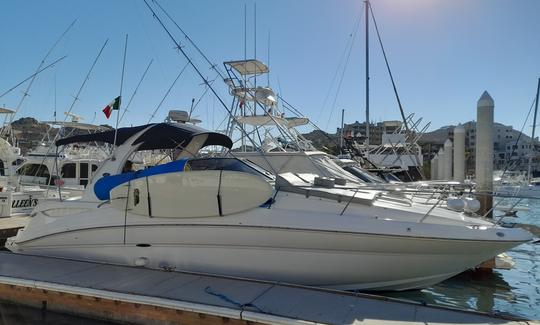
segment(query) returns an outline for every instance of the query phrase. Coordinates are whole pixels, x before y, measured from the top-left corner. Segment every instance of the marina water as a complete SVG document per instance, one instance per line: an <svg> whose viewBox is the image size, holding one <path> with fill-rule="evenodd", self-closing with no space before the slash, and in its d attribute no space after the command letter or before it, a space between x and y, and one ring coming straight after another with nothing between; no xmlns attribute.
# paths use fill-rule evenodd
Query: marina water
<svg viewBox="0 0 540 325"><path fill-rule="evenodd" d="M540 320L540 244L525 243L508 252L516 264L511 270L495 270L491 273L479 271L463 273L432 287L419 291L393 292L384 293L385 296L417 301L435 305L446 306L492 313L507 314L534 320ZM531 225L540 227L540 200L523 200L520 205L528 205L530 211L519 211L516 218L505 217L505 221Z"/></svg>

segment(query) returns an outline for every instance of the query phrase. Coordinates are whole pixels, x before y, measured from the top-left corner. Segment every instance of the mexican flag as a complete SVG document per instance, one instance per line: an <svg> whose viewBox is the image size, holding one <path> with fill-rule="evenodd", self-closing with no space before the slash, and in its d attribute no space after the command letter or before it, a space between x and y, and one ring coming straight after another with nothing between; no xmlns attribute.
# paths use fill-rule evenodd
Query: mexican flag
<svg viewBox="0 0 540 325"><path fill-rule="evenodd" d="M121 96L118 96L111 102L102 110L104 113L107 119L109 119L113 110L119 110L121 100Z"/></svg>

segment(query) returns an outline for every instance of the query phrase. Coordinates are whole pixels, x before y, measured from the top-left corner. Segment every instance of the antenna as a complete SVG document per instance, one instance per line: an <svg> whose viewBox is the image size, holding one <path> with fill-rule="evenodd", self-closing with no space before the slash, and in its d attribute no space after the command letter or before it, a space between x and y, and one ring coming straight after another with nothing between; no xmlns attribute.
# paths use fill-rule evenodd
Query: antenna
<svg viewBox="0 0 540 325"><path fill-rule="evenodd" d="M244 4L244 60L247 60L247 6L248 5ZM245 82L245 77L244 80Z"/></svg>
<svg viewBox="0 0 540 325"><path fill-rule="evenodd" d="M344 119L345 109L342 109L341 123L340 136L340 150L342 154L344 152L343 149L344 125Z"/></svg>
<svg viewBox="0 0 540 325"><path fill-rule="evenodd" d="M190 111L188 117L188 121L192 119L191 118L194 108L195 98L192 98L191 102Z"/></svg>
<svg viewBox="0 0 540 325"><path fill-rule="evenodd" d="M254 4L254 59L257 59L257 16L256 1Z"/></svg>
<svg viewBox="0 0 540 325"><path fill-rule="evenodd" d="M365 0L365 40L366 44L365 45L365 58L366 78L365 76L366 84L366 124L365 128L366 132L366 144L367 154L369 153L370 135L369 107L369 7L370 5L369 0Z"/></svg>
<svg viewBox="0 0 540 325"><path fill-rule="evenodd" d="M113 145L113 150L116 145L117 135L120 116L122 97L123 83L124 79L125 67L126 58L128 41L128 34L126 34L125 37L125 43L123 56L123 60L122 67L120 84L119 99L117 116L115 130ZM125 239L124 237L124 241L125 243Z"/></svg>
<svg viewBox="0 0 540 325"><path fill-rule="evenodd" d="M254 58L256 61L257 57L257 10L256 1L254 4ZM256 92L257 84L257 74L255 74L254 77L254 86ZM257 101L255 98L254 111L254 115L256 115L257 105Z"/></svg>
<svg viewBox="0 0 540 325"><path fill-rule="evenodd" d="M247 60L247 5L248 4L244 3L244 62L248 61ZM246 146L245 145L245 137L243 133L241 133L241 151L245 151ZM245 108L244 104L240 105L240 114L241 116L245 116ZM243 87L246 87L246 75L243 75ZM246 99L246 95L245 94L243 100L242 98L243 103L245 103ZM243 129L245 129L245 126L242 122L241 127ZM246 92L243 93L246 94Z"/></svg>
<svg viewBox="0 0 540 325"><path fill-rule="evenodd" d="M56 72L55 70L54 81L54 120L56 123L57 113L57 77Z"/></svg>
<svg viewBox="0 0 540 325"><path fill-rule="evenodd" d="M267 86L270 87L270 45L271 33L269 28L268 32L268 36L267 53L267 65L268 69L267 78Z"/></svg>

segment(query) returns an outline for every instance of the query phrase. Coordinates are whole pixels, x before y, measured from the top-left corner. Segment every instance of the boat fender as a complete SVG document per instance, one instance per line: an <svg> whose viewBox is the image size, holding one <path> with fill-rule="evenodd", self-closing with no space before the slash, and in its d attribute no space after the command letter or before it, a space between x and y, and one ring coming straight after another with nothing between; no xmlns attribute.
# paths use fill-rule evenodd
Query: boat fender
<svg viewBox="0 0 540 325"><path fill-rule="evenodd" d="M460 212L464 210L465 206L465 202L463 199L459 198L449 198L447 201L447 205L448 209L458 212Z"/></svg>
<svg viewBox="0 0 540 325"><path fill-rule="evenodd" d="M466 198L464 199L465 205L464 211L469 213L473 213L477 212L480 208L481 206L479 201L473 198Z"/></svg>

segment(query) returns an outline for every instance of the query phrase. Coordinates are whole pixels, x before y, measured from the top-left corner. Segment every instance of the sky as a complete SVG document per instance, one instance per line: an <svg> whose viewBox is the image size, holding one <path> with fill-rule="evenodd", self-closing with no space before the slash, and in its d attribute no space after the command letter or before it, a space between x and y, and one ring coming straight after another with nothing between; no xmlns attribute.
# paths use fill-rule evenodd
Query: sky
<svg viewBox="0 0 540 325"><path fill-rule="evenodd" d="M67 54L65 59L40 74L34 81L15 118L31 116L39 120L52 120L56 108L59 121L73 104L72 112L84 117L85 122L114 125L116 116L107 121L101 109L120 93L124 39L128 35L125 71L122 89L124 109L149 62L153 61L120 126L146 124L156 110L153 122L162 121L170 109L189 110L192 98L199 100L205 89L202 79L188 66L164 101L164 95L187 62L148 10L143 0L48 0L1 0L0 8L0 94L35 72L46 54L71 22L77 21L45 60L45 65ZM414 115L422 127L430 123L429 130L475 119L477 99L486 89L495 100L495 121L520 129L535 96L540 69L540 0L372 0L372 7L405 113ZM230 0L158 0L161 4L211 61L222 69L224 61L243 59L246 48L248 58L256 58L270 65L269 85L322 129L334 133L341 121L341 110L345 109L345 123L365 120L365 37L364 2L359 0ZM399 111L373 25L370 18L370 115L373 122L400 119ZM202 127L222 130L226 114L218 98L207 91L192 115L203 121ZM171 22L156 8L171 32L207 79L212 80L218 76ZM16 109L29 82L0 98L0 106ZM220 98L229 106L232 100L224 83L218 77L213 84ZM76 101L74 99L102 45L109 40ZM247 21L247 42L244 42L244 17ZM530 132L531 120L526 123L525 132Z"/></svg>

